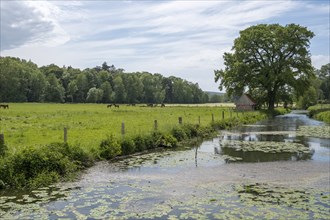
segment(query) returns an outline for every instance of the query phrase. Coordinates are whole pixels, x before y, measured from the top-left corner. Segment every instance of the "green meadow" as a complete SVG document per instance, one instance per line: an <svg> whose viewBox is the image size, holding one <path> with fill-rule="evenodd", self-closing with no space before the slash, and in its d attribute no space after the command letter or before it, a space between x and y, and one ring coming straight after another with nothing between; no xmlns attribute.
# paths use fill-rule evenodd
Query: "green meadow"
<svg viewBox="0 0 330 220"><path fill-rule="evenodd" d="M178 142L184 143L194 138L212 135L216 130L230 128L245 123L251 123L265 118L266 114L258 112L234 112L230 106L217 106L195 105L185 106L181 105L161 107L129 106L122 105L118 108L109 108L104 104L65 104L9 103L9 109L0 109L1 126L0 131L4 137L4 142L0 143L0 188L17 188L46 186L62 179L71 179L80 170L90 166L97 160L107 160L117 157L160 147L176 147ZM64 127L67 131L67 143L64 143ZM124 135L122 131L122 122L125 126ZM182 118L182 125L179 124L179 117ZM154 126L157 119L157 132Z"/></svg>
<svg viewBox="0 0 330 220"><path fill-rule="evenodd" d="M125 123L125 136L129 137L131 136L142 135L154 131L154 121L157 120L157 130L166 133L179 124L178 118L182 117L183 124L201 124L203 127L211 124L213 115L214 120L222 120L223 111L225 119L241 117L243 113L230 112L231 109L227 107L199 105L181 106L167 106L163 108L159 107L130 106L122 105L118 108L109 108L104 104L52 104L30 103L11 103L9 109L0 109L0 116L1 122L0 133L4 134L6 144L10 151L15 151L24 146L35 146L49 144L53 142L63 142L64 138L64 127L67 127L67 142L70 144L79 145L86 150L92 147L98 146L103 139L110 135L120 138L122 135L122 123ZM244 113L247 114L259 114L257 113Z"/></svg>

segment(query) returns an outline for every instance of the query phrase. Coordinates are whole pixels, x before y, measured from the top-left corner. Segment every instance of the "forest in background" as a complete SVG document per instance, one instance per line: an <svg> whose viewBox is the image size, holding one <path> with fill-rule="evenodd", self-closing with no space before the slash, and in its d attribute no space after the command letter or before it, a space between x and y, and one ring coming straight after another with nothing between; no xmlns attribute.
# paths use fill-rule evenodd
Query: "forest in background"
<svg viewBox="0 0 330 220"><path fill-rule="evenodd" d="M140 72L126 73L122 68L117 68L113 65L108 65L105 61L101 66L97 66L93 68L87 68L83 70L69 66L60 67L54 64L39 67L33 62L18 58L10 57L0 57L1 80L0 87L0 102L45 102L68 103L127 103L131 104L140 103L205 103L211 101L224 101L220 96L214 95L209 95L200 89L198 83L192 83L180 78L172 76L165 77L158 73L154 74L146 72Z"/></svg>

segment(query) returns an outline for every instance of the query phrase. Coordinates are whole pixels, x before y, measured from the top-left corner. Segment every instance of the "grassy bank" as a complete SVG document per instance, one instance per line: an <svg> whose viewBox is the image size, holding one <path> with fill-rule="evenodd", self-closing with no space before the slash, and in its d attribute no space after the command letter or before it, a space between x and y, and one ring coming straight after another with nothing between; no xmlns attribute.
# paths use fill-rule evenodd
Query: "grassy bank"
<svg viewBox="0 0 330 220"><path fill-rule="evenodd" d="M10 187L14 188L27 187L38 187L72 177L77 171L88 167L95 161L113 158L159 147L176 147L178 143L197 137L203 137L211 135L218 129L227 129L245 123L251 123L265 118L267 114L256 112L233 112L227 108L201 106L187 107L182 106L161 108L156 108L124 106L114 109L108 109L105 105L89 104L10 104L10 109L1 110L1 131L4 135L5 145L0 145L0 188ZM63 127L68 127L67 143L63 143ZM122 122L125 123L125 134L122 136ZM182 125L178 121L178 117L182 117ZM154 127L157 119L157 129Z"/></svg>
<svg viewBox="0 0 330 220"><path fill-rule="evenodd" d="M330 104L317 104L319 105L315 105L308 108L309 114L309 116L317 120L327 122L325 123L330 123Z"/></svg>

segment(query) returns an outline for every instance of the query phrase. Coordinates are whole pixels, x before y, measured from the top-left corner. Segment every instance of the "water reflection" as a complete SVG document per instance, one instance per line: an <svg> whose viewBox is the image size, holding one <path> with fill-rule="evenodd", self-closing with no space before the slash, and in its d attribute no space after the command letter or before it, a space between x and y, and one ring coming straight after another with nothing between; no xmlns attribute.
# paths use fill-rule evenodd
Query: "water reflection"
<svg viewBox="0 0 330 220"><path fill-rule="evenodd" d="M224 132L219 139L219 147L215 147L214 152L219 155L227 155L236 158L241 158L239 162L262 162L271 161L290 160L294 161L301 160L308 160L312 159L314 160L329 161L329 150L325 148L330 148L329 139L311 138L310 137L296 136L296 131L300 126L307 125L319 126L325 124L323 123L309 118L303 114L292 113L283 116L279 116L268 120L262 121L253 126L240 126L237 130L229 132ZM280 142L299 143L313 150L305 153L300 152L292 153L272 153L257 151L253 151L245 152L241 150L229 147L221 143L224 141L233 141L256 142Z"/></svg>

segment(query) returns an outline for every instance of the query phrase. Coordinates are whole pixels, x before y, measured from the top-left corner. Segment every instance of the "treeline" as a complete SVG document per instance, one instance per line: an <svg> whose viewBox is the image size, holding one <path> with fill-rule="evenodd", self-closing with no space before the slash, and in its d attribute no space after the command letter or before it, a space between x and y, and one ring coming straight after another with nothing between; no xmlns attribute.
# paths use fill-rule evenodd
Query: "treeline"
<svg viewBox="0 0 330 220"><path fill-rule="evenodd" d="M54 64L46 66L38 67L35 63L18 58L8 57L0 57L0 102L31 102L84 103L154 103L204 103L209 101L209 96L199 88L197 83L192 83L180 78L172 76L166 78L160 74L153 74L146 72L142 72L124 73L123 69L117 68L113 65L109 66L105 61L101 66L97 66L93 68L87 68L83 70L71 67L60 67Z"/></svg>

